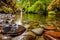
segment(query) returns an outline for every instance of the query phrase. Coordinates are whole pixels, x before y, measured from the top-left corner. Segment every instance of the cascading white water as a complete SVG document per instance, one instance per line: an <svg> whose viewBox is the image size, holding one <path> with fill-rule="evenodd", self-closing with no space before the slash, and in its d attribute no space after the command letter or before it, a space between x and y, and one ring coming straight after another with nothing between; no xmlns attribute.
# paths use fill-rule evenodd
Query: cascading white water
<svg viewBox="0 0 60 40"><path fill-rule="evenodd" d="M21 25L22 25L22 13L23 13L21 8L21 11L19 15L20 15L18 21L17 19L16 24Z"/></svg>
<svg viewBox="0 0 60 40"><path fill-rule="evenodd" d="M22 13L23 13L21 8L20 19L20 23L18 24L22 25Z"/></svg>

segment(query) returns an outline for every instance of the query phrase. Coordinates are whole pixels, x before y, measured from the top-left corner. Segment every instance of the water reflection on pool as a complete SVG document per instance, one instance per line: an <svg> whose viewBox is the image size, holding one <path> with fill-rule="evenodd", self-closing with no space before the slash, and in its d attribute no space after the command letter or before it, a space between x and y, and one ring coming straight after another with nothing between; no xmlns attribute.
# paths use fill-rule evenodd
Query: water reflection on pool
<svg viewBox="0 0 60 40"><path fill-rule="evenodd" d="M47 24L52 23L53 23L57 20L55 20L55 15L50 15L46 16L39 14L21 14L23 15L22 18L22 23L24 23L24 21L37 22L44 24L49 23ZM21 15L20 14L16 14L16 16L15 20L17 20L17 22L21 21L20 18L21 20Z"/></svg>

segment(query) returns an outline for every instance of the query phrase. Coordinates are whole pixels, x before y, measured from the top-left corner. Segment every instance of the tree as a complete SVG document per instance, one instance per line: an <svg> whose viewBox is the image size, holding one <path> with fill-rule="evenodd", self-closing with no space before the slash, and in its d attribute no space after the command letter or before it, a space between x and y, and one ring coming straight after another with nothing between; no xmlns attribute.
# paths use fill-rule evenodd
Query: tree
<svg viewBox="0 0 60 40"><path fill-rule="evenodd" d="M60 0L53 0L50 5L49 5L47 9L50 11L54 10L55 8L59 8L60 10Z"/></svg>
<svg viewBox="0 0 60 40"><path fill-rule="evenodd" d="M49 0L38 0L33 3L35 4L32 4L29 8L28 6L28 11L31 12L39 13L42 14L46 14L47 12L47 8L48 6L51 2L51 0L47 1Z"/></svg>
<svg viewBox="0 0 60 40"><path fill-rule="evenodd" d="M47 1L49 0L21 0L17 2L20 6L21 7L23 8L21 9L25 9L25 12L29 12L30 14L30 12L35 13L33 12L42 14L44 13L45 15L47 12L47 8L49 4L50 4L52 0Z"/></svg>
<svg viewBox="0 0 60 40"><path fill-rule="evenodd" d="M17 4L15 0L0 0L0 12L11 13L19 13L20 9L19 5Z"/></svg>

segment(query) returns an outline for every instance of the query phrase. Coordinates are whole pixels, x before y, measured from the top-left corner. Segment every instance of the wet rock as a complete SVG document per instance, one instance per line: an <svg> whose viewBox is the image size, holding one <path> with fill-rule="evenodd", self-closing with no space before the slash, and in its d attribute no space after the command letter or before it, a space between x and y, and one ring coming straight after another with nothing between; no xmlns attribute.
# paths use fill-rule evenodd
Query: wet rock
<svg viewBox="0 0 60 40"><path fill-rule="evenodd" d="M31 35L26 35L28 36L25 36L24 40L35 40L35 37Z"/></svg>
<svg viewBox="0 0 60 40"><path fill-rule="evenodd" d="M53 30L57 28L53 26L52 26L45 26L44 29L49 30Z"/></svg>
<svg viewBox="0 0 60 40"><path fill-rule="evenodd" d="M25 31L23 34L16 37L12 38L12 40L35 40L35 34L33 32L29 31Z"/></svg>
<svg viewBox="0 0 60 40"><path fill-rule="evenodd" d="M18 25L18 29L15 31L20 34L24 32L26 29L24 26Z"/></svg>
<svg viewBox="0 0 60 40"><path fill-rule="evenodd" d="M0 21L0 29L2 29L3 34L9 34L9 35L14 35L17 34L18 35L22 34L27 29L24 27L15 23L15 20L14 19L16 18L14 18L16 16L11 14L0 14L0 19L1 21ZM13 21L14 20L14 21ZM2 25L1 24L2 24ZM2 26L2 27L1 27Z"/></svg>
<svg viewBox="0 0 60 40"><path fill-rule="evenodd" d="M58 40L58 39L51 36L47 34L44 34L44 36L45 40Z"/></svg>
<svg viewBox="0 0 60 40"><path fill-rule="evenodd" d="M32 29L32 33L33 32L38 35L41 35L43 33L44 29L42 28L34 28L36 29Z"/></svg>
<svg viewBox="0 0 60 40"><path fill-rule="evenodd" d="M0 24L0 34L2 31L2 24Z"/></svg>
<svg viewBox="0 0 60 40"><path fill-rule="evenodd" d="M29 31L28 32L27 31L25 35L31 35L35 37L35 34L33 32Z"/></svg>
<svg viewBox="0 0 60 40"><path fill-rule="evenodd" d="M0 30L2 30L2 24L0 24Z"/></svg>
<svg viewBox="0 0 60 40"><path fill-rule="evenodd" d="M48 31L44 33L52 36L56 38L60 38L60 32L54 31Z"/></svg>
<svg viewBox="0 0 60 40"><path fill-rule="evenodd" d="M40 24L38 23L35 23L31 25L35 26L38 26Z"/></svg>
<svg viewBox="0 0 60 40"><path fill-rule="evenodd" d="M3 32L3 34L7 34L12 37L15 37L20 35L25 32L26 28L20 25L18 25L18 28L14 27L7 27L3 28L5 29Z"/></svg>
<svg viewBox="0 0 60 40"><path fill-rule="evenodd" d="M23 26L27 29L31 27L31 25L26 24Z"/></svg>
<svg viewBox="0 0 60 40"><path fill-rule="evenodd" d="M25 40L35 40L35 34L33 32L29 31L30 32L26 32L24 39Z"/></svg>
<svg viewBox="0 0 60 40"><path fill-rule="evenodd" d="M57 30L55 31L60 31L60 26L56 27Z"/></svg>

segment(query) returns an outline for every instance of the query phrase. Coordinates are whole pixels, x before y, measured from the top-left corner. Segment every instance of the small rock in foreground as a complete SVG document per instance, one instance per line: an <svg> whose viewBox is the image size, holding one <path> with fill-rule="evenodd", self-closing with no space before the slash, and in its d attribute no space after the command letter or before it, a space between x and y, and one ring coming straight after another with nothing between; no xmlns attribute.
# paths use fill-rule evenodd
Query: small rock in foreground
<svg viewBox="0 0 60 40"><path fill-rule="evenodd" d="M42 28L34 28L36 29L32 29L32 33L33 32L38 35L41 35L43 33L44 29Z"/></svg>

